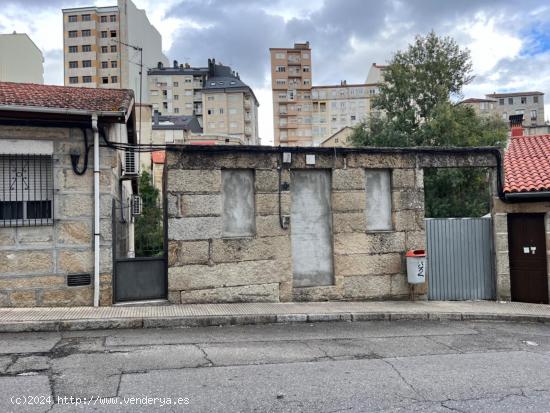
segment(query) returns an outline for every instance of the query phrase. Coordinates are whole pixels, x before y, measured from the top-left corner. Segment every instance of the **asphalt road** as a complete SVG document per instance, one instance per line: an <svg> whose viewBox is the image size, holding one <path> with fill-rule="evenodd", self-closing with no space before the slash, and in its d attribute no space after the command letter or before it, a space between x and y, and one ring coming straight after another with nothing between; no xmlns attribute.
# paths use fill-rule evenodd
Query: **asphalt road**
<svg viewBox="0 0 550 413"><path fill-rule="evenodd" d="M525 323L475 322L394 321L390 322L341 322L308 324L167 329L94 331L82 332L0 334L0 412L252 412L363 412L368 411L413 412L508 412L550 412L550 325Z"/></svg>

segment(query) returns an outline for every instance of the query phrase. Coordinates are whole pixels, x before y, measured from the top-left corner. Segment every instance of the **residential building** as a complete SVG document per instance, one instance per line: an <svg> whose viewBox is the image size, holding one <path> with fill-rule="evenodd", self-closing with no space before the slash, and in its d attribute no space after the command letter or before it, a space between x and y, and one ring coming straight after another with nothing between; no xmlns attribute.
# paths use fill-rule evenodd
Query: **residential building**
<svg viewBox="0 0 550 413"><path fill-rule="evenodd" d="M274 126L274 144L279 145L316 146L346 126L354 126L367 119L371 109L371 99L377 94L385 66L374 64L370 68L366 84L349 84L344 80L338 85L312 85L312 62L310 44L306 43L296 43L293 48L270 48Z"/></svg>
<svg viewBox="0 0 550 413"><path fill-rule="evenodd" d="M527 127L531 127L543 125L545 120L544 113L544 96L543 92L534 91L530 92L498 93L487 94L486 98L496 101L494 110L497 115L508 122L509 115L523 115L523 125Z"/></svg>
<svg viewBox="0 0 550 413"><path fill-rule="evenodd" d="M384 80L384 72L387 68L389 66L385 65L381 65L373 62L369 70L365 83L370 84L378 84L383 82Z"/></svg>
<svg viewBox="0 0 550 413"><path fill-rule="evenodd" d="M312 140L316 146L347 126L355 126L362 122L367 120L368 116L371 111L371 100L378 92L379 84L348 84L343 80L340 85L317 86L313 86L311 94L312 98Z"/></svg>
<svg viewBox="0 0 550 413"><path fill-rule="evenodd" d="M530 136L524 135L520 121L516 127L512 126L512 135L504 157L505 178L503 191L506 202L495 197L493 204L494 246L496 253L497 284L500 290L498 300L540 303L549 303L550 269L547 263L550 252L550 213L550 169L548 165L548 154L550 150L550 134Z"/></svg>
<svg viewBox="0 0 550 413"><path fill-rule="evenodd" d="M351 126L345 126L332 135L328 138L321 142L320 142L319 146L324 147L348 147L352 146L350 138L354 130Z"/></svg>
<svg viewBox="0 0 550 413"><path fill-rule="evenodd" d="M256 145L260 143L258 128L258 101L251 88L242 81L239 75L228 66L216 63L215 59L209 59L207 67L194 68L187 64L179 66L177 60L172 67L164 67L161 63L155 68L148 71L149 94L154 109L164 116L195 116L203 130L205 135L226 136L232 141L237 141L244 144Z"/></svg>
<svg viewBox="0 0 550 413"><path fill-rule="evenodd" d="M166 66L159 62L155 68L149 69L147 73L148 83L149 98L154 110L158 111L164 116L196 116L202 126L203 105L202 98L202 90L209 71L209 67L191 67L188 63L178 65L178 61L174 61L172 66Z"/></svg>
<svg viewBox="0 0 550 413"><path fill-rule="evenodd" d="M144 10L139 9L129 0L118 0L116 5L107 7L84 7L63 9L64 73L64 84L68 86L80 86L102 88L124 88L133 89L137 103L148 102L147 78L145 74L140 75L140 61L145 68L154 66L160 61L167 65L167 59L162 52L162 39L160 34L149 21Z"/></svg>
<svg viewBox="0 0 550 413"><path fill-rule="evenodd" d="M309 42L295 43L293 48L270 48L272 89L273 97L274 145L287 145L308 146L312 145L312 102L311 98L312 88L312 62Z"/></svg>
<svg viewBox="0 0 550 413"><path fill-rule="evenodd" d="M523 135L538 135L550 133L550 125L545 122L544 105L544 93L536 91L534 92L494 93L486 95L485 98L468 98L458 103L472 107L477 114L483 116L495 116L508 123L510 116L523 115Z"/></svg>
<svg viewBox="0 0 550 413"><path fill-rule="evenodd" d="M95 291L101 305L112 305L113 232L112 200L118 201L134 192L130 180L120 180L128 165L123 152L101 144L99 148L98 191L94 190L94 118L105 139L112 145L125 145L135 143L135 118L133 93L129 90L107 90L31 84L0 82L0 245L0 307L71 306L89 306L93 304ZM98 234L96 244L99 248L94 248L94 233ZM99 218L98 227L94 226L95 217ZM118 212L124 214L127 208Z"/></svg>
<svg viewBox="0 0 550 413"><path fill-rule="evenodd" d="M158 111L154 112L152 127L152 143L157 145L168 144L183 144L188 143L191 135L201 135L202 129L196 116L168 116L160 115Z"/></svg>
<svg viewBox="0 0 550 413"><path fill-rule="evenodd" d="M44 59L41 51L27 34L14 32L11 34L0 34L0 82L7 82L30 83L43 84L44 82L43 71L44 73L43 65Z"/></svg>

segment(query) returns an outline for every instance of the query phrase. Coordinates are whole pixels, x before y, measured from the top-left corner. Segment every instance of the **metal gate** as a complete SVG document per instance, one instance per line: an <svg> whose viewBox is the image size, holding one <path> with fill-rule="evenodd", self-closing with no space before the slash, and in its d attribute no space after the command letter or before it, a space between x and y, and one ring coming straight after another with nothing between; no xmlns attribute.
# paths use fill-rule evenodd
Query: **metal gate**
<svg viewBox="0 0 550 413"><path fill-rule="evenodd" d="M495 299L496 293L493 253L492 226L491 218L440 218L436 219L426 219L427 250L428 264L428 279L429 283L428 296L430 300L488 300Z"/></svg>
<svg viewBox="0 0 550 413"><path fill-rule="evenodd" d="M155 200L150 195L142 197L141 214L135 215L137 207L131 197L121 197L122 201L113 199L112 203L113 273L113 302L121 302L159 299L165 299L167 295L167 230L166 199Z"/></svg>

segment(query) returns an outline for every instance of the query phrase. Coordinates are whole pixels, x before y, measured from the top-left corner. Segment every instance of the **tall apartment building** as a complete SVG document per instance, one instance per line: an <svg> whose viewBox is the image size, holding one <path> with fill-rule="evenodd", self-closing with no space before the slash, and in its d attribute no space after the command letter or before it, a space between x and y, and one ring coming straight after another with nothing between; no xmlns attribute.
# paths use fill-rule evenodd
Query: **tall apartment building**
<svg viewBox="0 0 550 413"><path fill-rule="evenodd" d="M367 118L371 108L371 100L378 92L379 83L383 80L383 71L385 66L373 64L369 71L367 78L369 82L362 84L349 84L345 81L341 81L340 85L312 86L312 70L311 49L308 42L304 43L296 43L293 48L270 48L273 102L274 138L275 145L310 146L320 144L340 130L346 127L354 126Z"/></svg>
<svg viewBox="0 0 550 413"><path fill-rule="evenodd" d="M43 71L44 73L43 65L44 59L41 51L27 34L14 32L11 34L0 34L0 81L7 82L29 83L44 84Z"/></svg>
<svg viewBox="0 0 550 413"><path fill-rule="evenodd" d="M239 75L228 66L216 64L215 59L209 59L207 67L193 68L186 64L179 66L176 60L171 68L160 65L148 71L148 84L150 100L154 109L164 115L196 116L203 130L203 135L218 136L227 136L228 139L237 138L244 144L256 145L260 143L258 128L258 101L251 88L241 80Z"/></svg>
<svg viewBox="0 0 550 413"><path fill-rule="evenodd" d="M144 68L155 66L159 61L167 65L167 59L162 52L162 39L160 34L149 21L144 10L139 9L129 0L118 0L116 6L104 7L84 7L63 9L64 63L64 85L103 88L122 88L133 89L137 102L148 102L146 71L141 75L141 89L140 85L140 62L142 58ZM142 56L134 47L142 49Z"/></svg>
<svg viewBox="0 0 550 413"><path fill-rule="evenodd" d="M285 145L308 146L312 144L312 113L313 107L311 99L312 85L312 69L311 50L308 42L303 43L295 43L293 48L270 48L271 62L271 70L273 101L274 139L275 145Z"/></svg>

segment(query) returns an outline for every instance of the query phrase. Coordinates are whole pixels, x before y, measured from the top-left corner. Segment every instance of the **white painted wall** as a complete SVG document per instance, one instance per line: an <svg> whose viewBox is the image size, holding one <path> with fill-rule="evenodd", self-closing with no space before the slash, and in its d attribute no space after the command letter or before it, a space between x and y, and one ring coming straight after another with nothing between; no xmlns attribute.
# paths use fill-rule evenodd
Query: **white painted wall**
<svg viewBox="0 0 550 413"><path fill-rule="evenodd" d="M44 61L42 53L27 34L0 34L0 81L44 84L43 71L43 63Z"/></svg>
<svg viewBox="0 0 550 413"><path fill-rule="evenodd" d="M126 43L144 48L143 49L143 67L144 65L142 80L142 103L149 103L148 95L147 72L148 68L156 67L158 62L162 61L164 65L168 65L168 60L162 51L162 38L159 32L149 21L144 10L138 8L129 0L118 0L119 9L125 20L121 25L121 31L124 30L123 26L126 26ZM139 78L140 80L139 69L140 53L126 46L121 46L127 50L128 63L128 84L123 86L134 90L136 103L139 103Z"/></svg>

